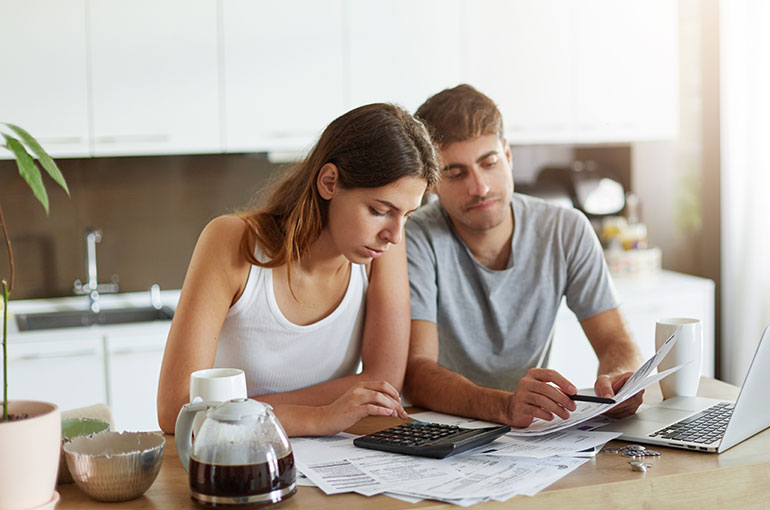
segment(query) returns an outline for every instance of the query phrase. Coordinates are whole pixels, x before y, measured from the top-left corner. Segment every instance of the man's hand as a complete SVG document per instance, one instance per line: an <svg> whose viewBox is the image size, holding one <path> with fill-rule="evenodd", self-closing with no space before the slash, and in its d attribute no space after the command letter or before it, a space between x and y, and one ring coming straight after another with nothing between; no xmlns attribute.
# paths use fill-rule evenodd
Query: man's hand
<svg viewBox="0 0 770 510"><path fill-rule="evenodd" d="M618 391L622 388L625 383L633 374L633 372L626 372L621 374L601 375L597 378L594 388L596 395L602 397L613 398ZM622 418L634 414L642 402L644 389L604 414L613 418Z"/></svg>
<svg viewBox="0 0 770 510"><path fill-rule="evenodd" d="M536 417L549 421L553 420L554 414L564 419L569 418L569 411L576 410L576 405L567 395L577 393L577 388L556 371L548 369L532 368L527 373L519 382L516 390L509 402L506 422L515 427L528 427Z"/></svg>

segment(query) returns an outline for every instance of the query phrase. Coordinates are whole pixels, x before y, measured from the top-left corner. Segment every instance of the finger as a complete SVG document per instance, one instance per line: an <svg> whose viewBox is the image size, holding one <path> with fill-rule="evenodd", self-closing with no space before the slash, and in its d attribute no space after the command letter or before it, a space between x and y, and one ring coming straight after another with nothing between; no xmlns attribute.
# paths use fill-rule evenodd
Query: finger
<svg viewBox="0 0 770 510"><path fill-rule="evenodd" d="M596 395L601 397L612 398L615 394L610 377L606 375L600 375L597 379L594 386L594 390Z"/></svg>
<svg viewBox="0 0 770 510"><path fill-rule="evenodd" d="M368 395L370 403L375 403L381 406L391 409L392 415L404 418L408 416L399 402L386 394L375 390L369 390L370 392Z"/></svg>
<svg viewBox="0 0 770 510"><path fill-rule="evenodd" d="M540 409L541 409L550 415L555 414L564 419L569 419L569 412L561 405L544 395L536 393L528 393L525 397L525 402ZM571 401L568 401L573 405L575 404Z"/></svg>
<svg viewBox="0 0 770 510"><path fill-rule="evenodd" d="M561 389L565 393L569 395L577 393L577 388L572 383L559 373L557 371L550 369L532 369L530 372L534 378L540 381L553 383Z"/></svg>
<svg viewBox="0 0 770 510"><path fill-rule="evenodd" d="M536 382L529 386L529 388L532 393L541 395L553 402L560 407L570 411L576 410L576 404L558 388L549 383L541 382Z"/></svg>
<svg viewBox="0 0 770 510"><path fill-rule="evenodd" d="M398 402L400 400L400 396L398 392L389 382L385 381L369 381L362 383L364 387L373 390L381 392L386 394Z"/></svg>
<svg viewBox="0 0 770 510"><path fill-rule="evenodd" d="M621 374L612 381L612 389L616 394L624 385L633 374L633 372L627 372L622 374Z"/></svg>

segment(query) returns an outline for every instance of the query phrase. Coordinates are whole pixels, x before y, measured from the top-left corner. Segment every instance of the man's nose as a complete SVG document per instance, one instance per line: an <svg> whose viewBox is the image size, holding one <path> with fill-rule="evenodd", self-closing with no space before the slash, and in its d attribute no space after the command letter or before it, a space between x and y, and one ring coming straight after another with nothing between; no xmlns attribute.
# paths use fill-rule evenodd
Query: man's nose
<svg viewBox="0 0 770 510"><path fill-rule="evenodd" d="M469 193L474 196L482 197L486 196L489 191L489 186L486 181L485 176L477 169L473 169L469 174Z"/></svg>

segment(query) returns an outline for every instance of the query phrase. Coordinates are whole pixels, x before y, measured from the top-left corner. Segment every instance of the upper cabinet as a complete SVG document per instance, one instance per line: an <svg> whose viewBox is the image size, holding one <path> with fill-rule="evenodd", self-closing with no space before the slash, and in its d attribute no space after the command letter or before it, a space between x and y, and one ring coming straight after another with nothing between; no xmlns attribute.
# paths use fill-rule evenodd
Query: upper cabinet
<svg viewBox="0 0 770 510"><path fill-rule="evenodd" d="M376 102L390 102L398 104L413 112L431 95L447 87L457 84L461 76L462 48L460 0L425 0L417 2L406 0L393 0L386 2L371 0L355 0L347 3L347 30L348 38L346 48L348 67L349 106L353 107Z"/></svg>
<svg viewBox="0 0 770 510"><path fill-rule="evenodd" d="M607 142L673 138L678 132L678 5L670 0L397 0L298 0L275 2L261 0L0 0L0 41L5 59L0 66L0 121L15 122L31 130L56 157L231 152L294 152L309 149L325 126L346 110L372 102L395 102L413 112L429 95L462 82L470 83L499 103L511 144Z"/></svg>
<svg viewBox="0 0 770 510"><path fill-rule="evenodd" d="M304 148L312 144L326 125L345 111L345 87L343 6L341 0L306 0L290 2L271 2L247 0L229 0L222 3L224 105L226 150L230 152L291 150Z"/></svg>
<svg viewBox="0 0 770 510"><path fill-rule="evenodd" d="M496 102L503 116L505 133L509 143L533 143L560 140L569 141L573 124L572 79L572 15L569 0L475 0L467 2L464 28L467 40L466 69L463 80L473 85Z"/></svg>
<svg viewBox="0 0 770 510"><path fill-rule="evenodd" d="M668 0L544 0L536 2L528 0L467 0L467 74L463 77L498 103L504 118L506 135L510 143L556 143L607 142L673 138L678 133L678 5Z"/></svg>
<svg viewBox="0 0 770 510"><path fill-rule="evenodd" d="M0 0L0 45L3 57L0 67L0 121L17 124L29 131L51 152L60 156L89 156L89 109L88 104L86 7L85 0ZM0 157L11 157L2 150Z"/></svg>
<svg viewBox="0 0 770 510"><path fill-rule="evenodd" d="M219 102L217 8L217 0L131 0L100 0L89 2L91 93L93 109L93 155L160 154L218 152L222 146L219 118Z"/></svg>

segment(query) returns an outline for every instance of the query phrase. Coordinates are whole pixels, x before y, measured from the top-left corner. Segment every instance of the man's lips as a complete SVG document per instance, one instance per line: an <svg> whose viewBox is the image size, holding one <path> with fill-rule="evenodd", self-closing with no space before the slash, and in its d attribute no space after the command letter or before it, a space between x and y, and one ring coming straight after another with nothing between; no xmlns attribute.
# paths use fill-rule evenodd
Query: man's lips
<svg viewBox="0 0 770 510"><path fill-rule="evenodd" d="M491 198L485 200L472 203L466 206L466 211L477 210L485 210L493 206L497 201L497 199Z"/></svg>

